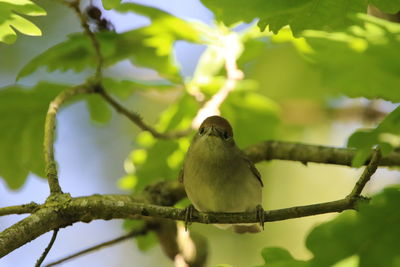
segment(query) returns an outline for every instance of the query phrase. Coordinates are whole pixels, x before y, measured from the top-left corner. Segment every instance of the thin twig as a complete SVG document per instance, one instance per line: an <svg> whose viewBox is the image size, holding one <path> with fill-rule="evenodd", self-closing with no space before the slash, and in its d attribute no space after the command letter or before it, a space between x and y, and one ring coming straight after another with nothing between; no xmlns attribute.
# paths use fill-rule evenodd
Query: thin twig
<svg viewBox="0 0 400 267"><path fill-rule="evenodd" d="M35 265L35 267L40 267L42 263L46 257L53 245L56 239L59 229L54 229L52 237L48 245L41 256L37 261Z"/></svg>
<svg viewBox="0 0 400 267"><path fill-rule="evenodd" d="M40 206L40 205L34 202L31 202L31 203L20 205L11 206L7 207L0 208L0 216L15 214L22 214L31 213Z"/></svg>
<svg viewBox="0 0 400 267"><path fill-rule="evenodd" d="M87 35L90 40L95 51L96 59L97 62L96 67L95 77L97 82L100 82L102 78L102 70L104 62L104 59L101 53L101 49L100 44L95 35L90 29L89 25L88 24L87 18L81 11L79 6L80 2L80 0L76 0L70 3L66 2L66 4L72 8L80 19L81 26L84 30L85 34Z"/></svg>
<svg viewBox="0 0 400 267"><path fill-rule="evenodd" d="M379 163L381 159L381 153L379 148L378 148L373 151L371 159L367 166L365 168L362 174L355 185L352 191L348 196L349 199L360 196L361 193L366 184L370 179L372 175L376 172Z"/></svg>
<svg viewBox="0 0 400 267"><path fill-rule="evenodd" d="M47 177L50 189L50 193L52 194L62 193L61 187L60 187L58 179L57 165L54 156L54 148L56 125L56 116L59 108L68 100L72 97L79 94L92 92L90 88L83 85L80 85L75 87L71 88L60 93L50 104L47 112L45 124L44 135L44 154L46 177Z"/></svg>
<svg viewBox="0 0 400 267"><path fill-rule="evenodd" d="M149 125L145 123L139 115L128 110L111 97L102 87L96 89L96 92L103 97L103 99L107 102L118 112L124 115L134 123L142 130L147 131L151 134L156 138L163 139L174 139L186 136L190 133L191 129L181 131L162 133L159 132Z"/></svg>
<svg viewBox="0 0 400 267"><path fill-rule="evenodd" d="M147 227L142 229L140 229L134 230L126 234L108 241L104 242L75 253L65 257L53 262L48 263L43 267L48 267L57 265L61 263L65 262L77 257L93 252L102 248L108 247L116 244L131 238L134 237L146 234L148 231Z"/></svg>

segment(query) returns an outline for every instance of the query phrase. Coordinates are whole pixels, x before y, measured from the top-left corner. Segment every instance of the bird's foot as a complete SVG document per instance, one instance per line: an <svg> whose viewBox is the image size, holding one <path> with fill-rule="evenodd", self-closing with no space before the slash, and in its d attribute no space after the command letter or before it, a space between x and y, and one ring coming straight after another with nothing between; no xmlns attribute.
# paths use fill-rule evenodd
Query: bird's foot
<svg viewBox="0 0 400 267"><path fill-rule="evenodd" d="M191 220L193 212L195 209L193 205L191 203L185 210L185 231L187 231L188 227L191 223Z"/></svg>
<svg viewBox="0 0 400 267"><path fill-rule="evenodd" d="M264 230L264 227L265 215L263 207L261 205L257 205L256 208L256 216L259 222L259 223L263 230Z"/></svg>

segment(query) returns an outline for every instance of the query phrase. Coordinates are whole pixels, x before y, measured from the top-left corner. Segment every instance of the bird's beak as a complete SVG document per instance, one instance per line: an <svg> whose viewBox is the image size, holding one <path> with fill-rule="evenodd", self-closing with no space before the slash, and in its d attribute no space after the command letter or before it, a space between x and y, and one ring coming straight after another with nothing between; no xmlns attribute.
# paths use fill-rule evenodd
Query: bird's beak
<svg viewBox="0 0 400 267"><path fill-rule="evenodd" d="M219 137L221 136L221 134L218 130L217 128L212 125L206 129L206 135L210 136L214 136Z"/></svg>

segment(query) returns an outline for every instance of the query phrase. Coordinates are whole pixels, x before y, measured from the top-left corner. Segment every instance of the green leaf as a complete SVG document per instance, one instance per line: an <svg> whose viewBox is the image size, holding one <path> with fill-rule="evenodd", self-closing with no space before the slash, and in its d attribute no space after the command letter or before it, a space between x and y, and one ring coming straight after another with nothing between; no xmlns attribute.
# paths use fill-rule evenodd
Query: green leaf
<svg viewBox="0 0 400 267"><path fill-rule="evenodd" d="M120 4L121 0L102 0L103 6L106 10L112 9L116 7Z"/></svg>
<svg viewBox="0 0 400 267"><path fill-rule="evenodd" d="M174 59L173 46L177 40L185 40L191 42L200 42L200 33L193 24L180 19L160 10L142 5L130 3L127 3L119 5L116 10L123 13L128 12L136 12L150 17L152 23L148 26L131 31L119 34L112 32L102 32L95 34L100 44L102 54L104 58L104 66L111 66L124 59L128 59L134 64L138 66L150 68L156 70L162 76L175 82L181 82L181 78L179 74L179 69ZM96 66L96 55L89 39L84 34L74 34L69 36L68 40L53 47L44 52L25 65L18 75L17 79L28 76L34 72L39 68L45 66L50 71L60 70L63 71L73 70L77 72Z"/></svg>
<svg viewBox="0 0 400 267"><path fill-rule="evenodd" d="M357 148L358 150L356 155L352 162L353 167L358 167L362 166L370 155L371 151L374 146L379 145L381 148L383 155L386 155L392 151L396 147L400 146L400 106L397 108L384 118L384 120L374 129L367 130L363 129L359 130L354 133L349 137L347 146Z"/></svg>
<svg viewBox="0 0 400 267"><path fill-rule="evenodd" d="M58 93L67 88L67 86L42 82L30 89L22 88L18 86L11 86L0 90L0 129L3 129L0 133L0 175L11 189L19 189L24 183L28 174L31 172L39 176L44 176L43 139L45 117L50 102Z"/></svg>
<svg viewBox="0 0 400 267"><path fill-rule="evenodd" d="M343 28L352 24L352 22L348 17L349 14L367 11L367 0L340 1L334 0L272 0L268 1L258 0L238 0L234 1L224 0L202 0L203 4L214 12L217 18L229 25L241 21L248 23L252 22L255 18L260 18L259 25L262 31L268 25L270 30L276 33L284 26L289 25L296 36L305 29L315 29L329 31L338 30Z"/></svg>
<svg viewBox="0 0 400 267"><path fill-rule="evenodd" d="M135 240L139 249L142 251L147 251L152 248L158 244L158 240L156 235L154 232L150 232L145 235L142 235L135 238Z"/></svg>
<svg viewBox="0 0 400 267"><path fill-rule="evenodd" d="M261 141L270 139L275 137L277 132L277 128L279 124L279 107L275 102L264 96L254 92L244 91L233 91L228 97L221 107L221 112L231 123L234 130L235 142L241 147L247 146Z"/></svg>
<svg viewBox="0 0 400 267"><path fill-rule="evenodd" d="M102 98L102 97L96 94L86 95L86 101L88 109L90 113L91 119L95 122L103 124L109 121L110 120L112 115L111 108Z"/></svg>
<svg viewBox="0 0 400 267"><path fill-rule="evenodd" d="M314 258L311 260L312 266L330 266L339 261L354 255L359 257L359 266L364 267L371 267L376 266L389 267L394 266L395 261L400 257L400 253L398 242L400 235L400 214L398 211L400 200L400 191L398 187L396 188L387 188L381 194L374 196L369 204L364 204L360 205L359 212L347 211L330 221L314 228L307 238L306 243L309 250L314 254Z"/></svg>
<svg viewBox="0 0 400 267"><path fill-rule="evenodd" d="M123 99L127 98L133 93L137 91L150 90L155 90L162 91L170 89L177 87L177 84L168 83L164 81L153 81L131 80L119 80L112 78L103 78L102 83L106 90L111 93Z"/></svg>
<svg viewBox="0 0 400 267"><path fill-rule="evenodd" d="M138 247L141 251L146 251L155 246L158 242L157 238L154 232L148 232L147 234L138 236L134 238L135 241ZM141 229L145 227L146 223L142 220L130 220L128 219L123 221L123 227L127 232Z"/></svg>
<svg viewBox="0 0 400 267"><path fill-rule="evenodd" d="M163 76L172 80L176 81L180 80L179 72L173 61L172 55L159 55L154 47L146 46L145 41L148 36L145 32L145 28L141 28L136 30L120 34L112 32L102 32L95 34L100 43L101 48L101 52L104 58L104 66L110 66L125 59L129 59L134 65L155 69ZM30 75L41 67L47 67L48 71L53 71L57 70L64 71L72 70L76 72L80 72L86 69L96 67L96 59L94 51L90 41L84 34L71 34L68 40L52 47L35 58L22 68L18 75L17 79Z"/></svg>
<svg viewBox="0 0 400 267"><path fill-rule="evenodd" d="M146 41L149 43L155 43L155 47L159 48L160 46L157 41L164 43L167 49L160 49L165 51L160 53L165 53L171 50L168 46L172 45L172 42L178 40L185 40L191 42L197 43L201 42L200 36L200 32L197 28L196 24L186 21L174 16L169 13L154 7L133 3L123 3L115 9L118 12L123 13L134 12L134 13L148 17L152 23L145 29L149 34L153 35L153 39Z"/></svg>
<svg viewBox="0 0 400 267"><path fill-rule="evenodd" d="M156 48L156 54L160 56L167 56L173 53L173 46L176 40L184 40L190 42L197 43L201 42L199 30L195 26L196 24L188 22L159 9L153 7L132 3L123 3L116 8L115 10L121 13L133 12L142 15L147 16L153 22L148 26L141 29L142 33L146 36L142 43L146 46Z"/></svg>
<svg viewBox="0 0 400 267"><path fill-rule="evenodd" d="M96 37L100 44L102 54L104 58L104 67L111 66L122 60L128 59L135 65L150 68L155 70L162 76L175 82L181 82L181 78L179 74L179 68L174 60L173 45L178 40L185 40L191 42L200 42L200 33L193 24L180 19L160 10L146 6L130 3L127 3L119 5L116 10L123 13L130 12L136 12L150 17L152 23L148 26L134 30L119 34L114 32L104 32L96 33ZM53 71L57 70L64 71L72 70L76 72L80 72L86 69L96 66L96 56L90 40L84 34L73 34L69 36L68 40L52 47L35 58L22 68L17 77L17 80L31 74L41 67L47 67L48 71Z"/></svg>
<svg viewBox="0 0 400 267"><path fill-rule="evenodd" d="M393 14L398 13L396 12L400 11L400 0L370 0L370 2L383 12Z"/></svg>
<svg viewBox="0 0 400 267"><path fill-rule="evenodd" d="M308 266L306 262L305 261L301 261L294 259L290 253L286 250L282 248L276 247L267 247L262 250L262 256L265 262L265 264L258 267L303 267Z"/></svg>
<svg viewBox="0 0 400 267"><path fill-rule="evenodd" d="M33 2L29 0L0 0L0 42L3 42L7 44L11 44L15 42L17 38L15 29L25 35L36 36L41 36L41 30L31 22L20 15L20 14L28 16L41 16L46 15L45 10L40 7Z"/></svg>
<svg viewBox="0 0 400 267"><path fill-rule="evenodd" d="M353 18L361 25L348 28L346 32L327 33L320 31L305 31L304 35L313 52L306 54L313 61L316 68L321 71L325 84L336 92L352 97L366 97L371 99L380 98L395 102L400 102L400 93L398 85L400 84L400 76L398 75L400 68L400 25L363 14L358 14Z"/></svg>

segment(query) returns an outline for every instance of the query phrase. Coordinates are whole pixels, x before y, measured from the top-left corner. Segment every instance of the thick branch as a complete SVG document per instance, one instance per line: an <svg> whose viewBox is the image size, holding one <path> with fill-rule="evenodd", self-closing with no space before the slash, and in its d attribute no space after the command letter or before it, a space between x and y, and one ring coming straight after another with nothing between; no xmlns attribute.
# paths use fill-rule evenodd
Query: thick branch
<svg viewBox="0 0 400 267"><path fill-rule="evenodd" d="M137 114L133 112L130 111L121 105L116 101L102 88L97 88L96 92L100 94L106 102L107 102L118 112L122 114L132 121L135 124L141 129L145 131L147 131L151 134L156 138L163 139L174 139L182 137L187 135L190 133L190 129L188 130L175 132L165 133L161 133L159 132L151 126L145 123L141 117Z"/></svg>
<svg viewBox="0 0 400 267"><path fill-rule="evenodd" d="M257 163L266 160L286 160L302 162L303 164L307 164L309 162L351 166L352 160L356 153L356 150L351 148L338 148L325 146L279 141L266 141L249 147L244 151L252 161ZM400 166L400 153L394 152L382 158L379 162L378 166ZM365 163L366 166L370 162L370 157Z"/></svg>
<svg viewBox="0 0 400 267"><path fill-rule="evenodd" d="M62 193L61 187L60 187L58 179L57 167L56 162L54 156L54 149L56 121L56 115L60 107L68 100L74 96L80 94L87 93L91 92L91 89L82 85L63 91L59 94L50 104L47 112L45 124L44 137L44 148L45 170L49 185L51 194Z"/></svg>
<svg viewBox="0 0 400 267"><path fill-rule="evenodd" d="M46 232L71 225L76 222L89 222L93 220L101 219L105 220L116 219L131 218L138 215L185 221L185 210L175 208L139 203L132 197L127 195L95 195L86 197L70 198L65 194L63 199L59 199L57 202L44 204L40 209L28 217L0 233L0 258L21 246L33 240ZM344 199L335 201L311 205L295 207L277 210L265 211L265 222L290 219L332 212L339 212L349 209L354 209L358 201L350 201L350 199ZM257 223L258 219L255 213L205 213L194 211L190 221L209 224L214 223L222 224L243 223Z"/></svg>
<svg viewBox="0 0 400 267"><path fill-rule="evenodd" d="M26 209L19 206L0 209L0 214L10 214L13 210L19 214L37 209L32 215L7 229L0 234L0 257L5 255L24 244L51 230L67 226L79 221L86 222L97 219L106 219L129 218L140 216L149 216L157 218L167 218L175 220L184 220L185 214L184 210L139 203L131 196L116 195L95 196L76 198L67 198L61 201L56 199L52 202L39 207L34 206ZM305 163L310 162L350 165L352 158L355 154L355 150L351 149L326 147L283 142L265 142L251 147L246 150L247 154L255 161L278 159L300 161ZM265 212L266 221L275 221L314 215L331 212L338 212L348 209L353 209L362 197L355 196L355 198L348 198L336 201L305 206L269 211ZM193 212L192 222L209 223L248 223L257 222L256 215L251 213L228 214L224 213L205 213ZM400 166L400 153L392 153L381 159L379 165L388 166ZM184 192L181 187L174 185L168 191L177 191L176 195L170 200L166 199L162 201L165 206L184 196ZM154 188L155 192L147 192L151 195L161 196L165 195L161 189ZM376 160L372 160L370 166L378 165ZM365 170L372 174L370 167Z"/></svg>

